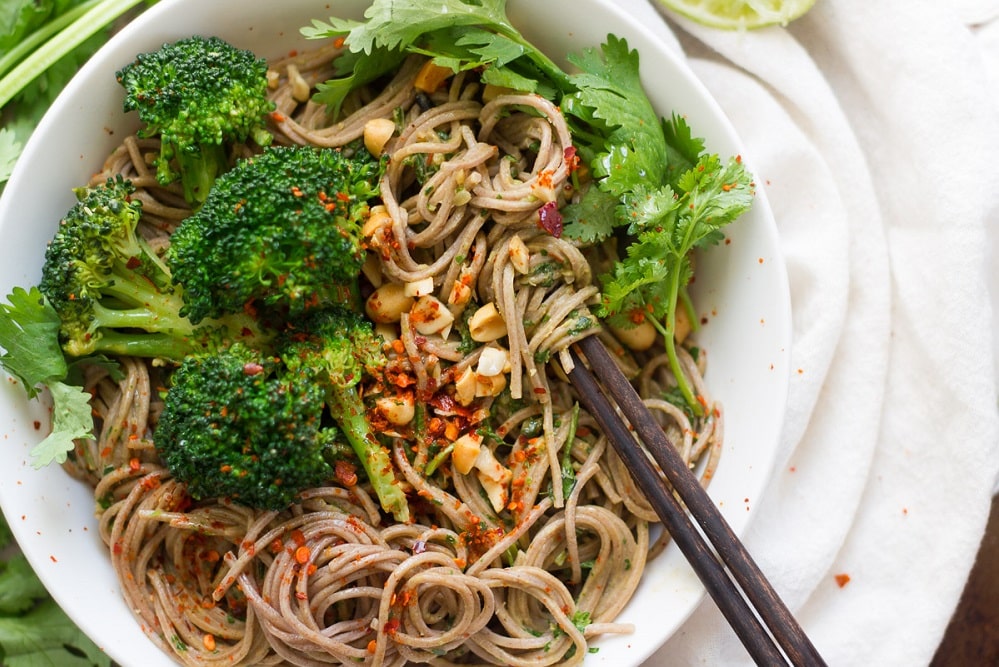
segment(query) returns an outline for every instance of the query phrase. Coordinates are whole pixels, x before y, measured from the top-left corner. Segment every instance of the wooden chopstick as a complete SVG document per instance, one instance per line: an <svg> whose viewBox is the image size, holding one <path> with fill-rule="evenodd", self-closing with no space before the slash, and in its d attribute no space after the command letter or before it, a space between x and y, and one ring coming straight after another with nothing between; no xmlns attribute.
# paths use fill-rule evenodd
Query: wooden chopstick
<svg viewBox="0 0 999 667"><path fill-rule="evenodd" d="M602 428L676 543L755 662L761 665L790 664L801 667L822 666L825 662L736 535L693 473L670 442L631 384L599 340L589 337L577 343L572 353L574 365L568 376L578 390L580 399ZM664 484L661 476L634 437L631 428L636 433L675 491L676 495ZM593 376L600 378L604 388L620 409L630 425L624 423ZM593 372L580 359L578 352L583 352Z"/></svg>

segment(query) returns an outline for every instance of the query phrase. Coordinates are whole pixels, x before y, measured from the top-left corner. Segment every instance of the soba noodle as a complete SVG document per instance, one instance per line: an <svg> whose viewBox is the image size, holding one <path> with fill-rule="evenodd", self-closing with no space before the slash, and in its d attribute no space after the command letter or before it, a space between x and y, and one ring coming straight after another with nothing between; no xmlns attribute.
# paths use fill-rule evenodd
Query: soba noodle
<svg viewBox="0 0 999 667"><path fill-rule="evenodd" d="M483 88L473 75L459 74L434 95L417 94L412 83L421 61L411 58L382 90L362 92L346 101L344 119L331 125L325 108L307 99L313 86L329 77L332 51L326 49L271 63L275 143L344 146L361 138L368 119L391 118L402 128L385 148L391 157L380 187L391 223L374 231L365 273L372 286L432 279L434 294L460 323L473 304L494 304L505 325L509 365L502 392L487 389L468 405L441 400L494 343L469 345L456 330L421 335L409 312L385 335L393 372L411 379L416 398L445 431L455 415L492 435L481 442L508 472L508 491L497 508L478 474L458 474L439 451L416 451L406 428L385 428L399 478L412 499L413 523L397 524L385 518L365 485L320 487L302 493L300 503L279 512L252 510L222 499L194 502L160 462L152 438L168 369L136 359L121 358L121 376L94 365L86 379L98 425L94 439L80 442L67 468L94 486L102 535L128 604L153 641L184 665L466 664L543 665L580 663L593 637L633 630L614 621L641 581L645 564L669 538L649 538L654 514L590 416L580 410L563 370L568 346L584 336L599 335L609 344L691 466L700 461L709 479L721 446L721 415L700 379L704 361L681 350L687 373L712 410L696 423L662 396L674 383L661 345L642 353L629 353L589 311L599 297L594 268L610 256L599 248L583 248L538 227L539 208L547 202L566 203L575 194L565 151L572 141L560 110L537 95L501 94L483 101ZM157 248L166 249L171 231L190 213L178 186L162 187L149 164L159 145L133 136L112 153L94 184L119 173L132 180L143 205L142 231ZM560 470L571 464L577 480L565 496Z"/></svg>

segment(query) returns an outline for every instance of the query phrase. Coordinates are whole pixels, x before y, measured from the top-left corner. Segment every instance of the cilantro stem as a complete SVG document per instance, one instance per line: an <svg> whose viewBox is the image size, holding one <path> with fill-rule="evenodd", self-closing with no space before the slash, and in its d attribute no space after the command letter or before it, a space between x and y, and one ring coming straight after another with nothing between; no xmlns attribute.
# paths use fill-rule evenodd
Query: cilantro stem
<svg viewBox="0 0 999 667"><path fill-rule="evenodd" d="M143 0L98 0L86 12L69 23L17 64L0 82L0 107L5 105L38 76L94 34Z"/></svg>
<svg viewBox="0 0 999 667"><path fill-rule="evenodd" d="M578 425L580 407L578 403L574 403L572 411L569 432L567 436L561 461L560 462L560 475L563 487L563 501L570 495L576 483L576 474L572 467L572 450Z"/></svg>
<svg viewBox="0 0 999 667"><path fill-rule="evenodd" d="M104 0L88 0L53 19L25 38L0 58L0 75L5 74L26 56L55 34L74 22Z"/></svg>
<svg viewBox="0 0 999 667"><path fill-rule="evenodd" d="M679 258L671 267L668 278L667 304L669 304L665 317L665 324L655 318L650 318L653 325L663 336L671 370L676 380L678 388L687 403L696 415L703 415L703 408L698 401L680 364L676 349L675 333L676 327L676 311L680 289L680 279L686 258Z"/></svg>

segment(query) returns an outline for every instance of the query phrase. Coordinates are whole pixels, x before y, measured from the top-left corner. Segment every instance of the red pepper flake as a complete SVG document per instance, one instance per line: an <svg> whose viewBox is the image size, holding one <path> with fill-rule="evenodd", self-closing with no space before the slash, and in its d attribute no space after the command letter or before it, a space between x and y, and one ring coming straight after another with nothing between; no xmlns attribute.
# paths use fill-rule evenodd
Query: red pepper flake
<svg viewBox="0 0 999 667"><path fill-rule="evenodd" d="M135 270L141 266L141 261L138 257L132 256L127 260L126 264L126 268L131 270Z"/></svg>
<svg viewBox="0 0 999 667"><path fill-rule="evenodd" d="M557 204L553 201L548 201L538 210L539 222L539 226L550 233L554 238L560 238L563 231L563 219L561 214L558 209Z"/></svg>
<svg viewBox="0 0 999 667"><path fill-rule="evenodd" d="M58 561L54 555L50 555L49 557L50 559L53 563L57 563Z"/></svg>
<svg viewBox="0 0 999 667"><path fill-rule="evenodd" d="M36 419L33 423L33 425L35 430L40 430L41 426L41 422L37 420Z"/></svg>
<svg viewBox="0 0 999 667"><path fill-rule="evenodd" d="M159 487L161 483L159 477L154 476L144 477L140 484L140 486L146 491L150 491Z"/></svg>
<svg viewBox="0 0 999 667"><path fill-rule="evenodd" d="M848 574L842 573L834 575L834 578L838 587L842 588L846 586L850 582L851 578Z"/></svg>
<svg viewBox="0 0 999 667"><path fill-rule="evenodd" d="M204 635L203 640L203 645L206 650L211 652L216 650L216 639L214 635L209 633Z"/></svg>
<svg viewBox="0 0 999 667"><path fill-rule="evenodd" d="M389 619L384 626L384 630L386 634L390 635L394 635L398 630L401 624L398 619Z"/></svg>
<svg viewBox="0 0 999 667"><path fill-rule="evenodd" d="M456 402L452 396L443 392L441 392L436 394L427 401L429 405L443 412L453 412L456 406Z"/></svg>
<svg viewBox="0 0 999 667"><path fill-rule="evenodd" d="M253 362L244 364L243 369L244 374L248 376L254 376L259 374L263 372L264 370L263 366L259 364Z"/></svg>
<svg viewBox="0 0 999 667"><path fill-rule="evenodd" d="M343 48L345 41L345 36L339 36L333 40L333 44L334 48L339 49ZM369 646L369 651L373 653L374 652Z"/></svg>
<svg viewBox="0 0 999 667"><path fill-rule="evenodd" d="M302 546L305 544L305 539L304 535L300 529L296 529L291 532L290 536L297 546Z"/></svg>
<svg viewBox="0 0 999 667"><path fill-rule="evenodd" d="M134 457L129 460L129 469L134 472L137 472L141 467L141 461L136 457Z"/></svg>
<svg viewBox="0 0 999 667"><path fill-rule="evenodd" d="M357 483L358 479L355 466L347 460L336 460L334 468L334 472L336 479L342 483L346 488L354 487Z"/></svg>
<svg viewBox="0 0 999 667"><path fill-rule="evenodd" d="M377 649L377 640L373 639L368 642L367 648L367 652L370 654L374 654Z"/></svg>
<svg viewBox="0 0 999 667"><path fill-rule="evenodd" d="M569 173L571 173L577 170L579 166L579 158L575 146L569 146L564 149L564 160L567 166Z"/></svg>

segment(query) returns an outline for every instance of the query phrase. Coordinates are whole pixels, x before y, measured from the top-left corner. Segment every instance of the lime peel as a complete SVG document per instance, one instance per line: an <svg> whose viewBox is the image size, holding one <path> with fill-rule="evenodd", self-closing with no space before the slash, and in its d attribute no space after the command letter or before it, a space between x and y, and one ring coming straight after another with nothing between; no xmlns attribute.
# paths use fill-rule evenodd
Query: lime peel
<svg viewBox="0 0 999 667"><path fill-rule="evenodd" d="M814 4L816 0L657 0L665 7L701 24L716 28L734 30L747 30L773 25L785 25L806 13Z"/></svg>

